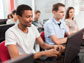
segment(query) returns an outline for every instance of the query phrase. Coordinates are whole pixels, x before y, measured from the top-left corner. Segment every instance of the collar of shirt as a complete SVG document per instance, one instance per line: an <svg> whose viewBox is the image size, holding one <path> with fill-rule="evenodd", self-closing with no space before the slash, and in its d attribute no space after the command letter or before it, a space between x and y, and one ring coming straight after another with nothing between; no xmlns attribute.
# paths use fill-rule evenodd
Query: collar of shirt
<svg viewBox="0 0 84 63"><path fill-rule="evenodd" d="M59 22L56 21L54 17L53 16L52 20L55 24L59 24L61 22L62 23L64 21L60 20Z"/></svg>

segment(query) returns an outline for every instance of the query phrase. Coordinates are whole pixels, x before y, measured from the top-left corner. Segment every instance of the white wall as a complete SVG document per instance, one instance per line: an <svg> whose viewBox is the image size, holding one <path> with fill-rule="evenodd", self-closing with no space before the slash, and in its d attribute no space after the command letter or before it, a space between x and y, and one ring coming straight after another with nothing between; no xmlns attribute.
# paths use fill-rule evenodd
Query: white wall
<svg viewBox="0 0 84 63"><path fill-rule="evenodd" d="M8 7L7 0L0 0L0 19L2 19L7 18L8 12Z"/></svg>
<svg viewBox="0 0 84 63"><path fill-rule="evenodd" d="M75 14L76 16L79 12L80 2L80 0L66 0L66 1L65 5L67 10L68 7L72 7L71 6L75 8Z"/></svg>
<svg viewBox="0 0 84 63"><path fill-rule="evenodd" d="M8 15L8 10L9 12L8 7L9 3L7 2L10 0L0 0L0 19L6 19ZM26 4L32 7L32 0L14 0L15 5L15 9L16 9L18 5L22 4Z"/></svg>
<svg viewBox="0 0 84 63"><path fill-rule="evenodd" d="M0 19L3 19L4 17L3 9L3 5L2 2L3 4L2 0L0 0Z"/></svg>
<svg viewBox="0 0 84 63"><path fill-rule="evenodd" d="M15 8L17 8L17 6L22 4L26 4L32 7L32 0L15 0Z"/></svg>
<svg viewBox="0 0 84 63"><path fill-rule="evenodd" d="M35 10L40 10L41 11L41 15L40 17L42 21L43 19L47 19L50 18L52 16L52 6L54 3L60 2L66 4L66 7L69 7L69 6L75 6L76 8L75 9L76 9L76 14L77 14L75 18L77 22L79 27L79 29L82 29L84 27L84 11L79 11L79 8L80 7L78 3L80 3L81 4L80 2L77 3L77 1L83 1L83 0L34 0L35 3ZM0 11L1 13L0 13L0 19L4 19L4 18L7 18L7 15L8 15L8 2L7 2L8 0L0 0ZM17 8L18 5L20 5L20 4L26 4L32 7L32 0L14 0L15 1L15 8ZM83 5L84 3L82 2ZM1 5L3 5L2 7ZM76 2L75 1L76 1ZM75 3L75 4L74 4Z"/></svg>
<svg viewBox="0 0 84 63"><path fill-rule="evenodd" d="M80 29L84 28L84 11L80 11L78 15L75 17L77 18L75 18L79 27L79 29Z"/></svg>
<svg viewBox="0 0 84 63"><path fill-rule="evenodd" d="M78 24L79 28L80 29L84 28L84 0L80 0L79 5L80 3L79 8L79 12L75 18Z"/></svg>
<svg viewBox="0 0 84 63"><path fill-rule="evenodd" d="M40 20L41 18L41 20L50 18L52 15L52 8L53 4L54 4L58 2L65 3L65 0L35 0L35 10L40 10L41 12Z"/></svg>
<svg viewBox="0 0 84 63"><path fill-rule="evenodd" d="M75 9L75 18L78 24L80 30L81 29L84 27L84 11L80 11L80 3L81 5L80 1L82 0L35 0L35 8L36 10L40 10L41 12L40 20L41 18L41 20L50 18L52 15L52 6L55 2L56 3L60 2L65 4L67 9L69 6L73 6Z"/></svg>

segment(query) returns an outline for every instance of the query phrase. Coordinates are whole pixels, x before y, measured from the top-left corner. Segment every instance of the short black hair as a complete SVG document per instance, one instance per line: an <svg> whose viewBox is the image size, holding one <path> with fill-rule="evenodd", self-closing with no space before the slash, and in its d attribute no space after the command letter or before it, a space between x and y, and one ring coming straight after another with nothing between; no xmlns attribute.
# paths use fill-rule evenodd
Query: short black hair
<svg viewBox="0 0 84 63"><path fill-rule="evenodd" d="M58 9L60 6L65 7L65 5L61 3L57 3L53 5L52 11L58 11Z"/></svg>
<svg viewBox="0 0 84 63"><path fill-rule="evenodd" d="M26 10L32 10L32 8L30 6L23 4L21 5L20 5L17 7L16 14L22 17L22 15L25 9Z"/></svg>
<svg viewBox="0 0 84 63"><path fill-rule="evenodd" d="M13 9L12 14L15 14L16 12L16 10L14 10Z"/></svg>

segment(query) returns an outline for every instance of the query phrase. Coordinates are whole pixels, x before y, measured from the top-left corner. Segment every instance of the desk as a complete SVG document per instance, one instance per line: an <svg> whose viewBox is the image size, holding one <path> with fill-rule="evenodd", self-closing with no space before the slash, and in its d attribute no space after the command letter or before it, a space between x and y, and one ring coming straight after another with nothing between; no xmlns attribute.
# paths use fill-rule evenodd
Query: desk
<svg viewBox="0 0 84 63"><path fill-rule="evenodd" d="M48 58L44 60L37 59L33 62L35 63L63 63L63 59L59 59L53 58Z"/></svg>
<svg viewBox="0 0 84 63"><path fill-rule="evenodd" d="M47 60L42 60L38 59L34 60L34 63L64 63L64 58L62 57L61 59L51 58L45 59ZM71 63L80 63L79 57L78 55L75 59L74 57L74 61L73 59Z"/></svg>

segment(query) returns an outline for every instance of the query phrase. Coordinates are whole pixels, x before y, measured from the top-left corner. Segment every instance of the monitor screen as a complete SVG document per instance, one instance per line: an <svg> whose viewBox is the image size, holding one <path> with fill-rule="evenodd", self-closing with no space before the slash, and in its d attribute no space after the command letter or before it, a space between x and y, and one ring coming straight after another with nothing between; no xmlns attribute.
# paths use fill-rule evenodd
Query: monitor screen
<svg viewBox="0 0 84 63"><path fill-rule="evenodd" d="M64 60L64 63L72 63L74 59L78 54L80 51L80 47L83 42L84 42L83 37L83 35L84 29L81 29L81 30L69 37L68 38L66 48Z"/></svg>

